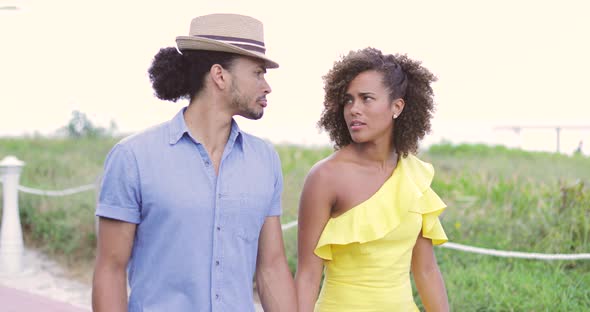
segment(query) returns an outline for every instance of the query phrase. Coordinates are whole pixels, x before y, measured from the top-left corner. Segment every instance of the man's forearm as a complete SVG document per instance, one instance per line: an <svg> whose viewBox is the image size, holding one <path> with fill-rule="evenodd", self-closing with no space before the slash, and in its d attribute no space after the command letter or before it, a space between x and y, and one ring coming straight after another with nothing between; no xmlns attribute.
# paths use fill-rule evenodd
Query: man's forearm
<svg viewBox="0 0 590 312"><path fill-rule="evenodd" d="M94 276L92 294L92 306L94 312L126 312L128 303L126 275L125 271L116 273L117 272L109 272L106 270L97 270Z"/></svg>
<svg viewBox="0 0 590 312"><path fill-rule="evenodd" d="M285 265L275 265L274 267L257 271L256 278L257 288L262 305L265 311L272 312L297 311L297 301L295 287L293 278L285 261Z"/></svg>

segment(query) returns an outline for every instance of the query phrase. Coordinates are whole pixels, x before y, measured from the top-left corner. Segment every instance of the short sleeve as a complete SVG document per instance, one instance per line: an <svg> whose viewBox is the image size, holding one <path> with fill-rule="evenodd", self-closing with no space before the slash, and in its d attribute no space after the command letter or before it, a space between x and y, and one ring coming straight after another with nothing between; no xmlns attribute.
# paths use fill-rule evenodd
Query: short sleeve
<svg viewBox="0 0 590 312"><path fill-rule="evenodd" d="M131 151L125 145L117 144L109 153L106 158L98 203L96 211L97 216L115 219L131 223L140 224L141 199L139 173L136 159Z"/></svg>
<svg viewBox="0 0 590 312"><path fill-rule="evenodd" d="M446 205L434 191L429 187L422 196L419 201L420 208L422 215L422 233L423 237L428 238L432 240L433 245L439 245L448 241L447 237L440 221L439 217L446 207Z"/></svg>
<svg viewBox="0 0 590 312"><path fill-rule="evenodd" d="M272 197L271 205L267 216L280 216L282 213L282 200L283 184L283 180L282 169L280 159L276 151L273 150L272 157L272 166L273 173L275 178L274 189Z"/></svg>

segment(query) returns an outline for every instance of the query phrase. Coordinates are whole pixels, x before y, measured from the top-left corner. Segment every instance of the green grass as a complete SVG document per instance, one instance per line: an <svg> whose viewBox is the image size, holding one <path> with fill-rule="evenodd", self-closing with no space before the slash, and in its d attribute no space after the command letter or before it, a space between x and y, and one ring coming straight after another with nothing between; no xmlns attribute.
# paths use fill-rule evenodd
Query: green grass
<svg viewBox="0 0 590 312"><path fill-rule="evenodd" d="M93 261L96 238L94 228L94 213L96 198L96 191L90 191L62 197L39 196L19 193L19 206L26 244L34 246L51 255L57 256L68 264ZM0 139L0 159L11 154L26 162L21 175L20 184L26 186L44 190L58 190L95 183L102 170L102 164L106 155L116 140L112 139L92 139L78 140L35 138L25 139Z"/></svg>
<svg viewBox="0 0 590 312"><path fill-rule="evenodd" d="M434 164L436 172L432 187L449 206L442 217L442 222L452 242L480 247L506 250L547 253L590 253L590 158L578 156L573 157L548 153L533 153L496 146L438 144L420 154L421 158ZM436 248L437 257L444 276L452 309L456 311L581 311L590 310L590 261L546 261L502 258L472 254L443 248ZM95 239L93 214L97 193L91 191L61 198L37 196L20 193L19 199L22 220L27 244L35 246L67 263L93 262ZM101 172L104 158L116 139L78 140L55 140L39 138L24 139L0 139L0 157L12 154L27 162L21 180L22 185L43 189L60 189L92 183ZM285 183L283 198L284 213L281 222L286 223L296 219L299 197L304 178L313 164L331 153L331 148L314 149L283 145L276 147L282 160ZM294 271L296 264L296 227L284 232L285 245L290 267Z"/></svg>
<svg viewBox="0 0 590 312"><path fill-rule="evenodd" d="M549 262L533 260L498 258L461 252L445 249L437 249L438 260L445 279L450 301L454 311L583 311L588 310L590 299L588 266L578 268L574 263L565 261Z"/></svg>
<svg viewBox="0 0 590 312"><path fill-rule="evenodd" d="M547 253L590 253L590 159L545 153L534 153L497 146L439 144L420 154L421 158L434 164L436 172L432 187L449 205L441 220L452 242L494 249ZM590 309L590 261L546 261L502 258L478 255L436 247L437 257L445 279L452 310L457 311L581 311ZM299 163L296 170L284 170L286 180L297 181L297 186L290 190L299 194L304 176L314 162L330 154L330 150L307 151L309 159L301 160L303 152L297 148L277 147L284 163ZM290 265L295 269L296 257L296 229L291 229L285 236ZM285 219L291 220L291 215L297 212L297 201L291 193L285 200ZM417 292L416 301L421 305Z"/></svg>

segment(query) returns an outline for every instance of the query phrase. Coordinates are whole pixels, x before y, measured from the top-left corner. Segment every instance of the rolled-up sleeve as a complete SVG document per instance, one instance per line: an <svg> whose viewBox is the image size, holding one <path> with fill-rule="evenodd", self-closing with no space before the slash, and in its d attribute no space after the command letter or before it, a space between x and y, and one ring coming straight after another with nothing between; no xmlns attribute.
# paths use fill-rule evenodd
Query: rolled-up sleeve
<svg viewBox="0 0 590 312"><path fill-rule="evenodd" d="M96 213L97 216L115 219L135 224L139 224L141 220L141 203L140 180L139 172L137 162L131 150L126 146L119 143L108 154L105 162L104 171Z"/></svg>
<svg viewBox="0 0 590 312"><path fill-rule="evenodd" d="M283 180L282 169L280 159L276 151L273 151L273 157L272 162L273 166L273 170L275 177L274 191L272 197L271 205L267 216L280 216L282 213L282 206L281 201L283 189Z"/></svg>

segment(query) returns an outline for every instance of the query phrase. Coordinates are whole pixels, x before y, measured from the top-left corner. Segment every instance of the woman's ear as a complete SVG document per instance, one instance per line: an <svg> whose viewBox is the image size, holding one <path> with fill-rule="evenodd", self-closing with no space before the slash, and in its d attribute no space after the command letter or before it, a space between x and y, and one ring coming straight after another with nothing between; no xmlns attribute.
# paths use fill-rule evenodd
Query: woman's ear
<svg viewBox="0 0 590 312"><path fill-rule="evenodd" d="M393 101L392 104L393 119L395 119L399 117L403 110L405 106L405 101L402 99L400 98Z"/></svg>

